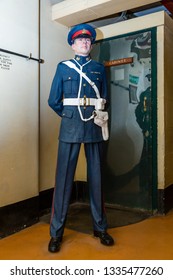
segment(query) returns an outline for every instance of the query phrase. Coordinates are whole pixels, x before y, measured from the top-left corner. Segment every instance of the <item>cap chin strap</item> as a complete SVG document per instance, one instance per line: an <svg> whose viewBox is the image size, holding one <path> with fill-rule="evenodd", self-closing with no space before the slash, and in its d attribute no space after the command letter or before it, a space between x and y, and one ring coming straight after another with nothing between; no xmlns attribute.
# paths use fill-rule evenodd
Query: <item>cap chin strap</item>
<svg viewBox="0 0 173 280"><path fill-rule="evenodd" d="M98 89L94 82L91 81L82 71L83 66L84 66L90 62L92 60L90 60L86 63L82 65L81 65L74 59L78 65L79 65L80 69L76 67L76 66L73 62L69 61L64 61L63 63L67 65L68 67L72 68L77 71L80 75L80 79L78 93L78 99L80 99L80 95L82 84L82 78L83 78L91 85L94 90L96 94L97 98L100 98L100 94ZM83 116L81 110L80 105L78 105L78 110L82 121L86 122L94 118L94 114L90 115L92 116L88 118L83 118Z"/></svg>

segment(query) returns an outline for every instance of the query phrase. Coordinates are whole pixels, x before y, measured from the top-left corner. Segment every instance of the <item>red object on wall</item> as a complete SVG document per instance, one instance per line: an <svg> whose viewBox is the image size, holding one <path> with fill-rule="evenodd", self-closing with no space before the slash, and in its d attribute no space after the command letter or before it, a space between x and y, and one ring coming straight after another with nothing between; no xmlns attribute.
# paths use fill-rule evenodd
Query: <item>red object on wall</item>
<svg viewBox="0 0 173 280"><path fill-rule="evenodd" d="M162 3L172 15L173 13L173 0L163 0L161 1Z"/></svg>

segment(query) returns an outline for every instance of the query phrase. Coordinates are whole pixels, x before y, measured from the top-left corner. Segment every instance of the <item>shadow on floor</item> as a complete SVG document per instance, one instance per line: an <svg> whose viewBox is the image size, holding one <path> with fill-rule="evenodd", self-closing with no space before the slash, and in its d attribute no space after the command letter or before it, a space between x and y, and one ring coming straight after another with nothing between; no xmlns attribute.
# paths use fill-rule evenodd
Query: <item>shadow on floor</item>
<svg viewBox="0 0 173 280"><path fill-rule="evenodd" d="M93 231L91 214L89 205L81 203L75 203L71 205L70 205L67 217L66 225L66 229L67 228L80 232L85 233L91 233ZM106 207L106 212L108 223L109 228L112 228L119 227L131 224L137 223L151 216L151 214L145 212L126 209L121 209L110 207ZM50 219L50 214L41 217L40 220L44 222L49 223Z"/></svg>

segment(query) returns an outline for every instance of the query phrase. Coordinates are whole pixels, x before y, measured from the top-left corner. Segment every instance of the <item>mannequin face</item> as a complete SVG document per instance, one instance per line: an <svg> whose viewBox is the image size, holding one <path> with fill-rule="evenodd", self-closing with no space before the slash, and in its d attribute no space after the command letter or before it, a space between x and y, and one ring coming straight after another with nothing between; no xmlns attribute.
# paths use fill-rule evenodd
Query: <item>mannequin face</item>
<svg viewBox="0 0 173 280"><path fill-rule="evenodd" d="M76 55L86 56L89 55L90 52L92 48L91 42L90 38L76 38L74 41L73 45L72 43L72 48L74 51Z"/></svg>

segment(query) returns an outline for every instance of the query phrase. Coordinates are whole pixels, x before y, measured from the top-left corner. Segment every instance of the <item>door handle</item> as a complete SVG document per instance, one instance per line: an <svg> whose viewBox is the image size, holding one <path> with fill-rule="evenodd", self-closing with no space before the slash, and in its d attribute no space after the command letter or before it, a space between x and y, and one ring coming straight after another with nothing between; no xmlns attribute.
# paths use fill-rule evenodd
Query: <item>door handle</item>
<svg viewBox="0 0 173 280"><path fill-rule="evenodd" d="M144 111L147 111L147 97L144 97L143 106Z"/></svg>

